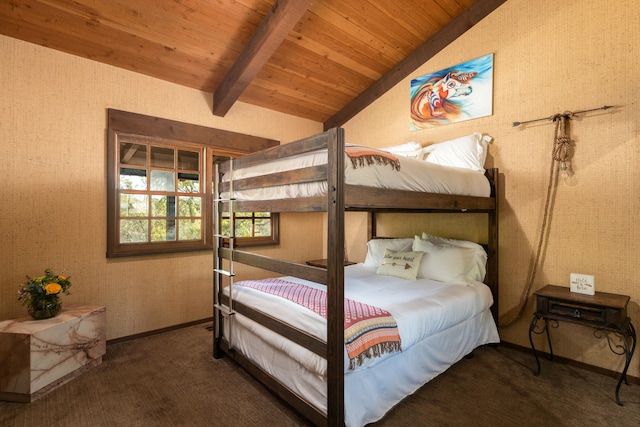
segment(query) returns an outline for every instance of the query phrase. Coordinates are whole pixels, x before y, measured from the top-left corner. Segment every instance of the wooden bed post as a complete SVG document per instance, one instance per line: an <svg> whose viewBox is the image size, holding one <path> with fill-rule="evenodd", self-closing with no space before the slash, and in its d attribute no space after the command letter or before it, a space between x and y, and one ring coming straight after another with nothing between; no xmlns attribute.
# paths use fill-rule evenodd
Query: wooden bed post
<svg viewBox="0 0 640 427"><path fill-rule="evenodd" d="M327 274L327 299L328 309L327 334L327 426L344 426L344 420L344 184L344 129L336 128L328 131L329 135L328 152L328 188L327 213L328 217L327 248L328 267Z"/></svg>
<svg viewBox="0 0 640 427"><path fill-rule="evenodd" d="M488 278L487 282L491 289L494 299L494 303L491 308L493 317L497 325L499 324L498 320L499 314L499 278L498 262L499 240L498 232L499 192L499 174L497 168L493 168L486 171L486 177L490 180L492 192L491 195L495 201L494 209L488 212L488 251L489 261L487 274Z"/></svg>
<svg viewBox="0 0 640 427"><path fill-rule="evenodd" d="M367 242L371 240L373 237L377 236L377 225L375 215L376 214L372 211L368 211L367 214Z"/></svg>

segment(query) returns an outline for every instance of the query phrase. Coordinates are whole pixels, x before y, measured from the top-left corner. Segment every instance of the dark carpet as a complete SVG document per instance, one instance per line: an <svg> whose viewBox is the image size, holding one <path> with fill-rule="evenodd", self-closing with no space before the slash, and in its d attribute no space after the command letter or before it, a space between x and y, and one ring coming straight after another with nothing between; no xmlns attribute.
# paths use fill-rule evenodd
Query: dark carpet
<svg viewBox="0 0 640 427"><path fill-rule="evenodd" d="M53 427L172 426L307 426L306 421L227 358L216 360L211 357L212 335L206 323L142 338L108 345L107 352L102 364L31 403L0 402L0 425L15 427L49 426ZM503 346L478 348L471 359L464 359L395 407L376 426L640 426L640 386L623 384L620 393L624 406L617 405L614 400L615 378L559 363L542 360L542 374L537 377L532 374L535 363L532 354Z"/></svg>

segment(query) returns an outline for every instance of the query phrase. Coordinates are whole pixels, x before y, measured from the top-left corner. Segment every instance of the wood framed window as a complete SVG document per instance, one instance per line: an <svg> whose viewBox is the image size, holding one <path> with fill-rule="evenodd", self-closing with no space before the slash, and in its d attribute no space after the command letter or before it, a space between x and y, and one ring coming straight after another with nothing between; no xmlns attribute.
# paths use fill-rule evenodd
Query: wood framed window
<svg viewBox="0 0 640 427"><path fill-rule="evenodd" d="M212 249L213 219L212 175L214 158L239 156L276 145L276 141L114 110L109 110L108 151L107 257L115 257ZM269 213L243 213L242 217L233 218L229 223L252 231L241 236L242 245L278 244L278 215Z"/></svg>
<svg viewBox="0 0 640 427"><path fill-rule="evenodd" d="M223 212L221 216L221 233L227 235L231 235L231 229L235 230L233 234L236 238L236 243L238 246L257 245L270 245L279 243L278 225L279 221L278 214L269 212L235 212L231 219L228 212Z"/></svg>

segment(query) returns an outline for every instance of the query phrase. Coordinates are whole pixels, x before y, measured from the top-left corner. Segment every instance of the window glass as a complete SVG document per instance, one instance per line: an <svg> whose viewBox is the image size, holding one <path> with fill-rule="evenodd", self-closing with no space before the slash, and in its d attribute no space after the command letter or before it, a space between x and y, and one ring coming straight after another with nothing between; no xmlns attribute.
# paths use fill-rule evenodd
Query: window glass
<svg viewBox="0 0 640 427"><path fill-rule="evenodd" d="M176 237L176 220L151 220L151 241L157 242L168 241L174 241Z"/></svg>
<svg viewBox="0 0 640 427"><path fill-rule="evenodd" d="M148 241L148 220L140 220L120 219L120 243L135 243L144 242Z"/></svg>
<svg viewBox="0 0 640 427"><path fill-rule="evenodd" d="M176 209L175 196L163 196L153 195L152 198L152 217L176 217Z"/></svg>
<svg viewBox="0 0 640 427"><path fill-rule="evenodd" d="M147 146L142 144L138 144L129 142L122 142L120 145L120 165L130 165L145 166L147 161L146 157L147 151Z"/></svg>
<svg viewBox="0 0 640 427"><path fill-rule="evenodd" d="M146 195L134 194L128 194L124 193L126 194L121 194L120 213L120 217L131 217L148 216L148 198Z"/></svg>
<svg viewBox="0 0 640 427"><path fill-rule="evenodd" d="M184 219L178 220L180 233L179 240L184 241L194 240L198 240L202 238L201 225L201 220L197 219Z"/></svg>
<svg viewBox="0 0 640 427"><path fill-rule="evenodd" d="M201 217L201 198L199 197L179 196L179 217Z"/></svg>
<svg viewBox="0 0 640 427"><path fill-rule="evenodd" d="M200 171L200 165L199 152L195 151L178 150L178 170L185 170Z"/></svg>
<svg viewBox="0 0 640 427"><path fill-rule="evenodd" d="M171 192L175 191L175 172L166 171L158 170L151 170L151 191L160 191Z"/></svg>
<svg viewBox="0 0 640 427"><path fill-rule="evenodd" d="M144 169L124 168L120 168L120 183L119 188L123 189L138 190L146 190L147 186L147 178L146 173L148 172Z"/></svg>
<svg viewBox="0 0 640 427"><path fill-rule="evenodd" d="M197 193L200 191L199 174L192 173L188 173L180 172L178 175L178 191L186 193Z"/></svg>
<svg viewBox="0 0 640 427"><path fill-rule="evenodd" d="M175 167L174 162L174 157L175 149L173 148L162 147L152 146L151 149L151 167L171 168L173 169Z"/></svg>

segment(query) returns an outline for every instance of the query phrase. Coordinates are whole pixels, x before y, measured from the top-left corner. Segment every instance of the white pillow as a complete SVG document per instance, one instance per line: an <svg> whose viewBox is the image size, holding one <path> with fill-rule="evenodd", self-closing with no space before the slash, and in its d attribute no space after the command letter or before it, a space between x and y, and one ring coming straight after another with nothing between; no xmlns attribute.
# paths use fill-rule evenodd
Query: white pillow
<svg viewBox="0 0 640 427"><path fill-rule="evenodd" d="M461 247L436 245L430 242L415 236L413 250L425 252L418 276L418 277L445 282L469 281L474 280L481 281L476 272L476 264L477 254L474 249Z"/></svg>
<svg viewBox="0 0 640 427"><path fill-rule="evenodd" d="M425 232L423 232L420 239L426 240L434 244L444 246L453 246L471 248L475 249L480 252L486 255L486 253L482 245L474 242L469 241L452 239L431 235Z"/></svg>
<svg viewBox="0 0 640 427"><path fill-rule="evenodd" d="M418 159L419 160L424 160L424 154L422 145L414 141L403 144L381 148L381 150L386 151L393 154L397 156L409 157Z"/></svg>
<svg viewBox="0 0 640 427"><path fill-rule="evenodd" d="M474 134L427 146L422 150L426 155L425 161L436 164L469 169L484 173L484 166L487 155L487 147L492 138L488 136L483 137L481 133L472 133Z"/></svg>
<svg viewBox="0 0 640 427"><path fill-rule="evenodd" d="M412 238L388 239L380 238L382 239L373 239L368 242L367 247L367 254L363 265L377 269L381 264L385 253L385 249L390 249L396 251L411 251L413 240Z"/></svg>
<svg viewBox="0 0 640 427"><path fill-rule="evenodd" d="M470 249L474 255L472 266L467 275L470 280L483 281L486 275L486 264L488 257L486 251L482 246L474 242L445 238L431 235L423 231L421 240L417 235L415 238L420 240L427 241L435 245L446 247L454 247Z"/></svg>
<svg viewBox="0 0 640 427"><path fill-rule="evenodd" d="M375 274L388 275L412 280L416 279L421 266L421 261L424 255L424 252L399 252L387 249L386 249L381 263Z"/></svg>

